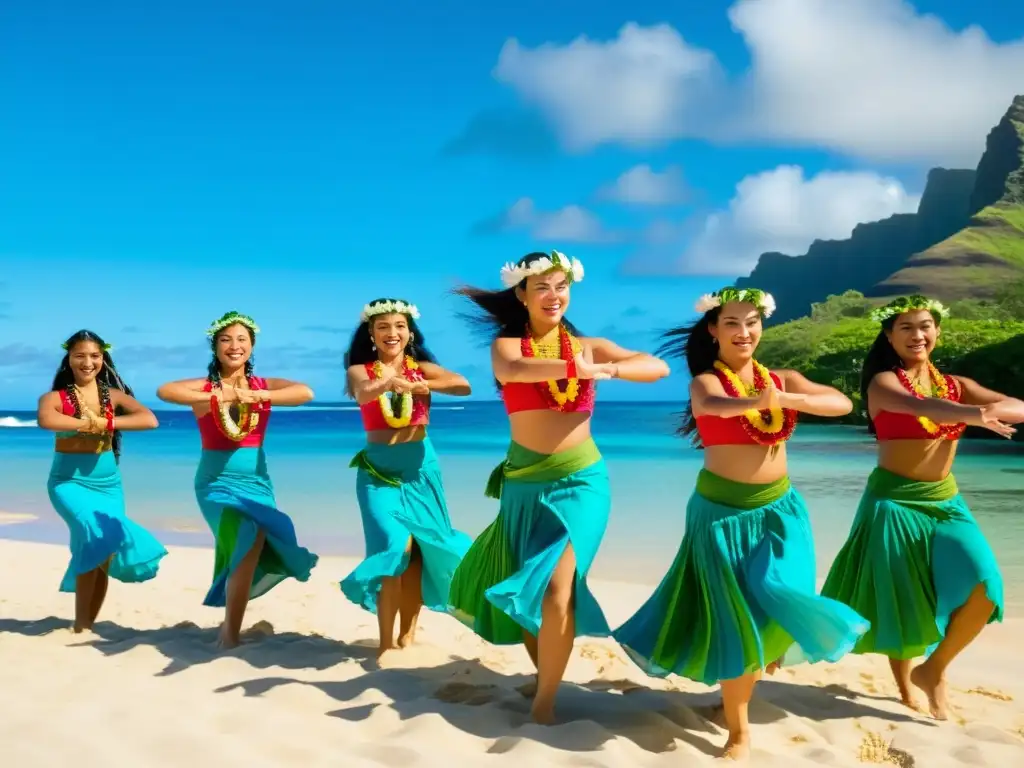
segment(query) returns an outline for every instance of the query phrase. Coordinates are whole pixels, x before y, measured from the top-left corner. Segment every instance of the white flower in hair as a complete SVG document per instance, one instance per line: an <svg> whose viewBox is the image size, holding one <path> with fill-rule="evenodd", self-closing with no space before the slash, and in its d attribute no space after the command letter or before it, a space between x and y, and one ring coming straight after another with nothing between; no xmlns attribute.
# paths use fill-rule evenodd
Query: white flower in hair
<svg viewBox="0 0 1024 768"><path fill-rule="evenodd" d="M524 280L531 276L543 274L557 268L565 272L570 278L572 283L583 281L584 269L582 262L577 258L569 258L557 250L553 250L550 255L539 258L528 265L517 264L510 262L505 264L500 271L501 282L505 288L512 288L518 285Z"/></svg>
<svg viewBox="0 0 1024 768"><path fill-rule="evenodd" d="M721 306L721 298L713 294L703 294L695 304L695 309L698 313L703 314Z"/></svg>
<svg viewBox="0 0 1024 768"><path fill-rule="evenodd" d="M420 314L418 308L413 304L400 300L395 301L380 301L365 305L360 316L360 322L366 322L372 317L380 315L395 314L403 314L415 320L420 319Z"/></svg>
<svg viewBox="0 0 1024 768"><path fill-rule="evenodd" d="M763 293L761 298L760 309L763 317L767 319L773 314L776 308L776 303L773 296L768 293Z"/></svg>

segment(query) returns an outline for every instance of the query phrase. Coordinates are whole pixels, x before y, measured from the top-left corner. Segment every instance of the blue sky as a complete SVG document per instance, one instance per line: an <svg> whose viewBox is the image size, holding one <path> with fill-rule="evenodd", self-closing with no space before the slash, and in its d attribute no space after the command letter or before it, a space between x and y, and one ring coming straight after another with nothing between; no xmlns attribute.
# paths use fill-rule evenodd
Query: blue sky
<svg viewBox="0 0 1024 768"><path fill-rule="evenodd" d="M421 306L425 331L444 364L469 374L479 396L492 397L485 351L458 319L448 289L460 282L497 286L499 266L531 250L557 248L584 261L587 278L575 288L570 316L590 334L609 334L626 346L651 349L658 331L689 319L694 298L747 272L763 250L802 253L814 238L845 237L856 223L915 208L929 166L973 167L1024 71L1024 11L993 2L863 0L846 6L823 0L739 0L732 2L541 3L409 2L374 4L238 2L172 4L40 2L7 7L0 42L4 182L0 195L0 408L30 407L48 385L66 335L87 326L115 345L115 359L146 402L163 380L200 374L208 361L203 329L228 308L250 313L264 328L256 352L260 372L308 381L325 401L341 399L341 355L362 303L378 295L404 296ZM608 397L678 400L684 384L675 377L651 387L611 383Z"/></svg>

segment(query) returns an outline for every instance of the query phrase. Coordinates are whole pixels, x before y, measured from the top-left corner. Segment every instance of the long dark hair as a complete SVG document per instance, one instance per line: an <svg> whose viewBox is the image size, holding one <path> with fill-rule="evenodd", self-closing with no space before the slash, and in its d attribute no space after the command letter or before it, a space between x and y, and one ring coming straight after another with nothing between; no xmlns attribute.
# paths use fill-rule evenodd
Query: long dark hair
<svg viewBox="0 0 1024 768"><path fill-rule="evenodd" d="M217 355L217 341L220 334L219 331L210 337L210 345L212 353L212 359L208 366L207 380L213 385L218 384L221 380L221 364ZM244 363L244 374L247 380L253 375L254 369L254 353L250 353L250 358ZM247 331L253 351L256 343L256 335L252 328L240 321L236 323L231 323L242 325Z"/></svg>
<svg viewBox="0 0 1024 768"><path fill-rule="evenodd" d="M101 404L105 408L109 400L109 389L117 389L129 396L133 396L133 392L120 375L109 352L109 346L97 333L83 329L70 336L63 345L66 352L60 363L51 386L51 391L66 390L70 401L75 405L77 418L81 416L81 405L74 390L74 375L70 365L70 354L77 345L84 342L94 342L102 352L103 365L96 378ZM122 439L120 430L114 430L112 437L112 450L118 464L120 458ZM115 416L123 410L117 409Z"/></svg>
<svg viewBox="0 0 1024 768"><path fill-rule="evenodd" d="M455 294L470 300L479 311L459 312L459 316L483 332L486 345L498 338L521 338L524 334L529 322L528 310L516 295L516 288L525 289L527 283L525 279L516 286L501 290L490 290L467 286L462 286L454 290ZM528 266L543 258L551 258L551 254L540 252L531 252L517 261L517 266ZM567 319L563 317L562 323L571 334L578 337L582 336L581 332ZM495 385L500 393L501 384L495 379Z"/></svg>
<svg viewBox="0 0 1024 768"><path fill-rule="evenodd" d="M376 315L360 323L353 333L348 348L344 354L343 361L346 372L349 367L355 365L364 365L378 359L378 354L373 342L372 326ZM423 332L411 315L406 314L410 336L410 340L404 352L414 360L437 363L437 359L427 346ZM380 303L409 304L405 299L379 298L370 302L369 307ZM351 397L355 397L346 374L345 394Z"/></svg>
<svg viewBox="0 0 1024 768"><path fill-rule="evenodd" d="M662 342L656 353L658 356L685 360L691 379L712 370L719 353L718 346L708 327L717 322L721 309L720 305L709 310L692 324L673 328L662 334ZM696 447L702 447L697 429L697 422L692 410L690 398L684 401L684 408L676 434L683 437L689 437L692 444Z"/></svg>
<svg viewBox="0 0 1024 768"><path fill-rule="evenodd" d="M860 379L860 387L861 401L866 415L869 433L873 435L877 432L870 414L868 399L868 391L873 380L879 373L896 370L903 367L903 362L889 340L886 332L891 332L899 315L895 315L882 321L880 330L868 351L863 362Z"/></svg>

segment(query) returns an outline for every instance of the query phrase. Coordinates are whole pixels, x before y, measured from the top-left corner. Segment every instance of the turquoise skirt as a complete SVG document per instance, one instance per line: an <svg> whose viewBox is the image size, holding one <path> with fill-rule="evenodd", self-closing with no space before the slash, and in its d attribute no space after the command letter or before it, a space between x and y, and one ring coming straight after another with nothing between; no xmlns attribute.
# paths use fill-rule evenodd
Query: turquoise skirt
<svg viewBox="0 0 1024 768"><path fill-rule="evenodd" d="M400 576L409 565L409 540L417 545L422 558L422 594L424 606L435 611L446 611L449 588L455 570L470 545L470 537L452 527L447 507L437 455L429 437L421 441L390 445L369 443L352 462L357 467L356 492L362 519L366 557L340 584L343 594L354 603L375 614L383 578Z"/></svg>
<svg viewBox="0 0 1024 768"><path fill-rule="evenodd" d="M767 485L749 485L730 481L702 470L686 511L686 529L674 563L655 592L636 614L614 631L614 637L649 675L661 677L672 673L709 685L755 672L786 656L796 660L835 662L851 650L870 624L846 605L817 595L814 546L805 501L785 478Z"/></svg>
<svg viewBox="0 0 1024 768"><path fill-rule="evenodd" d="M98 454L55 453L47 484L48 495L57 513L67 525L70 533L71 561L60 583L60 592L75 592L76 578L111 561L107 572L111 578L124 582L142 582L156 577L161 559L168 553L157 539L144 528L127 517L119 468L113 453L108 451Z"/></svg>
<svg viewBox="0 0 1024 768"><path fill-rule="evenodd" d="M502 645L523 643L523 630L535 636L539 633L543 600L554 570L569 543L576 557L575 604L576 636L607 637L611 631L602 609L587 584L587 576L605 533L611 509L611 498L606 465L591 440L580 446L552 456L539 455L513 443L505 464L514 472L555 459L565 467L585 466L557 479L505 478L500 493L500 505L497 519L477 538L456 572L449 599L449 612L486 641Z"/></svg>
<svg viewBox="0 0 1024 768"><path fill-rule="evenodd" d="M246 554L252 549L260 529L265 533L265 543L252 582L249 599L260 597L289 576L305 583L318 560L318 556L299 546L293 524L289 516L277 508L272 483L268 473L265 453L262 447L246 447L227 451L217 450L203 450L195 478L195 492L202 515L215 536L216 544L213 582L203 602L207 606L225 606L227 581Z"/></svg>
<svg viewBox="0 0 1024 768"><path fill-rule="evenodd" d="M994 553L964 501L952 475L936 482L916 481L877 467L870 476L847 540L836 557L821 593L847 604L869 619L873 627L855 646L854 653L878 653L897 659L910 659L929 654L943 638L952 614L966 602L975 588L981 584L994 607L990 622L1003 620L1004 584Z"/></svg>

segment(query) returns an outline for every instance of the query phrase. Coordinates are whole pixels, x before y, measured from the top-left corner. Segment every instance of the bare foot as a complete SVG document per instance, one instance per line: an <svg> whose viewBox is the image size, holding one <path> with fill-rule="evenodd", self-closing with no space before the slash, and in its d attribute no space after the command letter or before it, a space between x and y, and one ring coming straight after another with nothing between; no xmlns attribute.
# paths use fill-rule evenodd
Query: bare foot
<svg viewBox="0 0 1024 768"><path fill-rule="evenodd" d="M241 643L240 637L230 637L222 633L218 638L217 643L217 647L222 650L229 650L238 647Z"/></svg>
<svg viewBox="0 0 1024 768"><path fill-rule="evenodd" d="M531 716L534 722L541 725L551 725L555 724L554 707L553 702L548 703L535 700L531 710Z"/></svg>
<svg viewBox="0 0 1024 768"><path fill-rule="evenodd" d="M398 648L405 648L410 646L415 643L416 629L415 626L405 634L399 636L397 643Z"/></svg>
<svg viewBox="0 0 1024 768"><path fill-rule="evenodd" d="M391 644L383 644L378 647L376 657L378 661L389 651L395 650L395 646Z"/></svg>
<svg viewBox="0 0 1024 768"><path fill-rule="evenodd" d="M534 698L536 694L538 685L536 677L533 678L533 679L521 685L516 687L516 690L524 697L528 699Z"/></svg>
<svg viewBox="0 0 1024 768"><path fill-rule="evenodd" d="M724 746L721 758L727 760L738 761L745 760L749 757L750 751L750 738L749 733L743 732L736 734L730 734L729 738Z"/></svg>
<svg viewBox="0 0 1024 768"><path fill-rule="evenodd" d="M948 720L948 706L945 681L943 677L934 674L926 661L914 669L910 676L911 682L925 693L928 699L929 707L932 717L937 720Z"/></svg>

